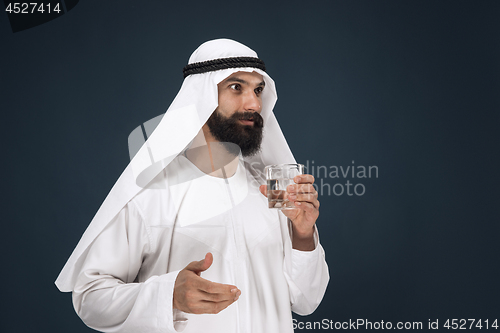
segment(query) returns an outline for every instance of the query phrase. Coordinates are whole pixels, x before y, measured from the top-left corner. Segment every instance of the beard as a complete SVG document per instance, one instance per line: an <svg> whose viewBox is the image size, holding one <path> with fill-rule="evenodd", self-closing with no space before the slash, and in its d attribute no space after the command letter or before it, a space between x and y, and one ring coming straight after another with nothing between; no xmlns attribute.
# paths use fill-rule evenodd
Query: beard
<svg viewBox="0 0 500 333"><path fill-rule="evenodd" d="M224 116L216 109L207 121L207 124L211 134L217 140L222 143L226 142L236 144L240 149L243 157L253 156L260 150L263 134L263 118L258 112L236 112L229 117ZM229 148L228 152L234 155L238 155L239 152L231 148L232 145L225 145ZM239 122L239 120L253 120L253 125L245 125Z"/></svg>

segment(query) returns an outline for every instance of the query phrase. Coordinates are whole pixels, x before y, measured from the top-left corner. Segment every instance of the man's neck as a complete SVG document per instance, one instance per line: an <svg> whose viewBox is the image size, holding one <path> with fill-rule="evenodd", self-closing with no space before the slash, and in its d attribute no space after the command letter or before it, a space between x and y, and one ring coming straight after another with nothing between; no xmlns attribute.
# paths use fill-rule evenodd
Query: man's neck
<svg viewBox="0 0 500 333"><path fill-rule="evenodd" d="M186 152L186 157L199 169L210 176L222 178L228 178L234 175L237 169L239 161L239 156L231 152L234 144L226 143L219 143L210 133L206 125L204 125L202 129L193 141L192 145L190 147Z"/></svg>

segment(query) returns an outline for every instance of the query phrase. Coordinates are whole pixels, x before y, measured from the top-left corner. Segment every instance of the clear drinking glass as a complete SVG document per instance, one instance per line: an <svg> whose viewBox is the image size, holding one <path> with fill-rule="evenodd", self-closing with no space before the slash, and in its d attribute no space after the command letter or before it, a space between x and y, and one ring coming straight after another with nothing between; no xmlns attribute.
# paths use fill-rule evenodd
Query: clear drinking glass
<svg viewBox="0 0 500 333"><path fill-rule="evenodd" d="M304 165L300 164L281 164L277 165L272 165L266 166L264 170L267 182L267 193L269 208L279 209L283 210L296 208L294 204L288 200L286 190L287 186L295 183L293 179L296 176L304 173Z"/></svg>

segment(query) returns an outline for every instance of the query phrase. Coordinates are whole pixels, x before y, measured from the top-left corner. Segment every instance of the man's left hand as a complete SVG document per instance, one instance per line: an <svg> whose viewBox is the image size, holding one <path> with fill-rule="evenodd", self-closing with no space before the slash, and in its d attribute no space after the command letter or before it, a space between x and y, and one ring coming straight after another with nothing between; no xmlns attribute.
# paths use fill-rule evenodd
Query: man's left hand
<svg viewBox="0 0 500 333"><path fill-rule="evenodd" d="M287 186L285 197L294 204L296 209L282 210L283 214L292 221L293 227L293 247L300 250L314 250L314 245L313 236L315 223L319 215L319 208L320 204L318 200L318 194L314 186L314 179L313 175L304 174L294 177L295 184ZM267 197L267 185L261 185L259 189L262 194Z"/></svg>

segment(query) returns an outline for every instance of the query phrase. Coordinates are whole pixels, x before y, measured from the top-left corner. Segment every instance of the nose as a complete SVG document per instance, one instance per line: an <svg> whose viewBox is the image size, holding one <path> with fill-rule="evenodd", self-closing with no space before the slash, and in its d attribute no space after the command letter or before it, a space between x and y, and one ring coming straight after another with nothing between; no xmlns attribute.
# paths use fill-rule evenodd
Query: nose
<svg viewBox="0 0 500 333"><path fill-rule="evenodd" d="M260 97L256 95L254 91L250 91L244 95L243 100L243 108L245 111L258 112L260 115L261 109L262 101Z"/></svg>

